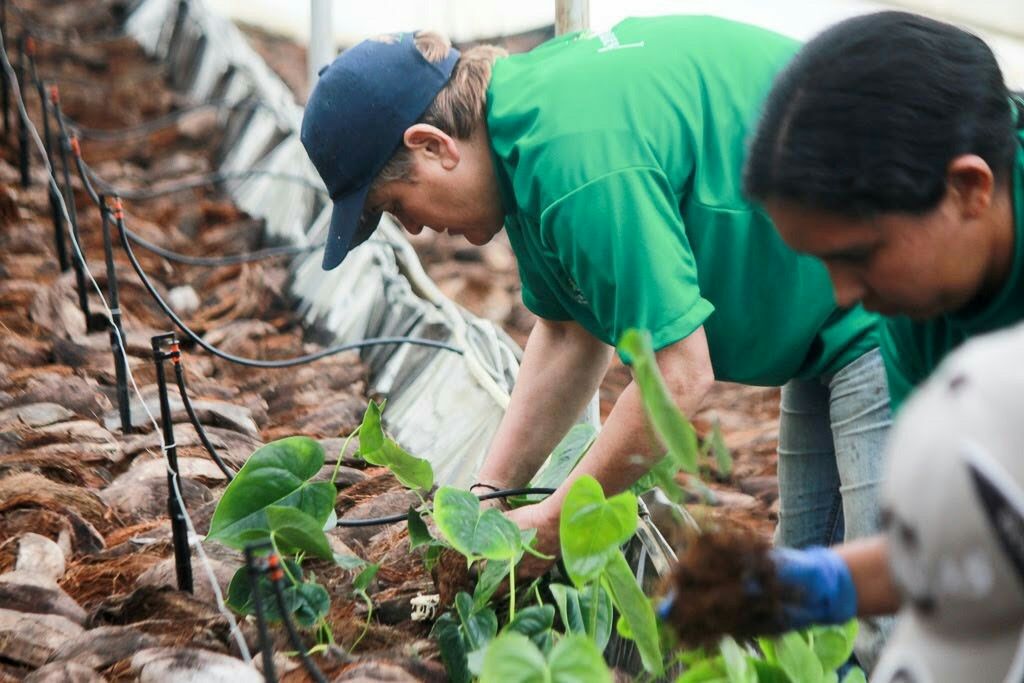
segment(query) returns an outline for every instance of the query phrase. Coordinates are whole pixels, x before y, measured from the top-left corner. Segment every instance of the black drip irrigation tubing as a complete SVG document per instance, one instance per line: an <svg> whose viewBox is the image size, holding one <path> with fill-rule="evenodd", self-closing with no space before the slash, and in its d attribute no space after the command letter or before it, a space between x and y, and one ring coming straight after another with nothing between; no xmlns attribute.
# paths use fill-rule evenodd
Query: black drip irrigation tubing
<svg viewBox="0 0 1024 683"><path fill-rule="evenodd" d="M63 114L63 121L82 138L100 141L118 141L137 136L141 137L164 129L175 124L181 119L197 111L208 109L214 109L232 111L242 111L267 107L263 103L257 100L242 100L235 102L212 100L188 105L163 115L136 125L117 129L101 129L88 127Z"/></svg>
<svg viewBox="0 0 1024 683"><path fill-rule="evenodd" d="M122 245L133 268L147 290L161 309L188 339L216 357L244 366L262 368L285 368L305 364L347 351L380 345L409 344L450 351L461 355L464 351L447 343L435 340L397 336L366 339L326 348L314 353L291 358L274 360L262 360L243 357L223 351L203 339L190 328L161 297L134 254L125 224L123 210L115 209L113 214L121 239ZM103 204L88 178L76 139L72 137L68 145L74 154L81 179L91 199L101 211L110 211ZM63 140L68 141L66 132L62 130Z"/></svg>
<svg viewBox="0 0 1024 683"><path fill-rule="evenodd" d="M386 525L407 521L409 513L403 513L377 518L351 519L337 519L337 527L362 527ZM552 495L556 490L552 488L532 487L530 488L517 488L500 490L477 496L480 501L522 495Z"/></svg>
<svg viewBox="0 0 1024 683"><path fill-rule="evenodd" d="M141 247L168 260L186 265L208 267L215 267L242 264L277 257L300 255L313 252L323 248L323 244L289 247L274 247L251 252L229 255L221 257L200 257L183 254L162 248L146 240L134 232L129 230L128 235L129 239Z"/></svg>
<svg viewBox="0 0 1024 683"><path fill-rule="evenodd" d="M217 466L230 482L234 479L235 471L223 461L208 437L204 428L196 413L188 395L183 367L180 358L180 350L174 362L176 381L183 404L190 421L199 437L201 442Z"/></svg>
<svg viewBox="0 0 1024 683"><path fill-rule="evenodd" d="M129 200L144 200L194 189L198 189L227 182L243 180L254 177L266 177L303 186L327 196L326 189L305 177L299 175L262 169L247 169L236 171L220 171L184 179L176 183L171 183L144 190L118 188L102 178L90 167L86 166L87 172L93 181L109 194L115 194Z"/></svg>

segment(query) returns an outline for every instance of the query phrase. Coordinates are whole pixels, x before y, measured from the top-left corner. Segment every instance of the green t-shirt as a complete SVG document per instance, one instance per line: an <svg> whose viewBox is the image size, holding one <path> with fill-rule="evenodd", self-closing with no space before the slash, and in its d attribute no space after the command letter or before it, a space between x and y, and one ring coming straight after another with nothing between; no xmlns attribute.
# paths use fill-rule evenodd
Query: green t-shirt
<svg viewBox="0 0 1024 683"><path fill-rule="evenodd" d="M885 363L890 391L892 409L896 410L919 383L923 382L949 353L969 338L1010 326L1024 319L1024 128L1018 132L1019 144L1012 174L1012 199L1014 206L1014 253L1009 277L999 292L980 309L953 313L925 322L916 322L904 317L896 317L885 320L880 333L880 347Z"/></svg>
<svg viewBox="0 0 1024 683"><path fill-rule="evenodd" d="M488 91L487 123L506 215L505 224L519 266L524 304L542 319L575 320L601 341L612 344L631 326L651 331L656 349L680 341L704 324L716 378L752 384L779 385L794 377L811 377L834 372L877 345L876 317L860 308L837 310L825 266L811 257L796 254L783 243L766 214L742 197L741 177L746 141L773 79L799 46L794 41L761 29L711 17L681 16L625 20L609 32L559 37L530 52L497 61Z"/></svg>

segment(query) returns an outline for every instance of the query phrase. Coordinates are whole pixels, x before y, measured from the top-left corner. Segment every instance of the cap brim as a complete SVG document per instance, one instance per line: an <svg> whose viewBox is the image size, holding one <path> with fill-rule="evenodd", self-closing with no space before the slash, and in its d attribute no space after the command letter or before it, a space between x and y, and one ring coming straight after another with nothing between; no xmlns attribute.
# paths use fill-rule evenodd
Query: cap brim
<svg viewBox="0 0 1024 683"><path fill-rule="evenodd" d="M959 633L943 637L933 630L924 628L918 616L910 610L903 610L899 616L897 625L871 677L871 683L964 683L968 681L1010 681L1011 668L1021 668L1024 662L1014 660L1023 643L1021 627L1008 627L1004 631L973 636L965 629ZM1022 680L1018 670L1016 681Z"/></svg>
<svg viewBox="0 0 1024 683"><path fill-rule="evenodd" d="M322 265L324 270L331 270L338 266L352 249L366 241L378 225L381 214L364 215L363 211L370 185L367 185L335 201L325 247Z"/></svg>

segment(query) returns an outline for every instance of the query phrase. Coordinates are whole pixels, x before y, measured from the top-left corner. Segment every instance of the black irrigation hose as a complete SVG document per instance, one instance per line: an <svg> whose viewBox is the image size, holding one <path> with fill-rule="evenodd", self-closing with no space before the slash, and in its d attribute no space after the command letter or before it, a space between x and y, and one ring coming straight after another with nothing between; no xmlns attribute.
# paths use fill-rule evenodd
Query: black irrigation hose
<svg viewBox="0 0 1024 683"><path fill-rule="evenodd" d="M394 515L376 518L354 519L337 519L337 527L365 527L391 524L406 521L409 513L403 513ZM554 493L554 488L518 488L501 490L477 496L482 501L498 498L505 498L518 495L550 495Z"/></svg>
<svg viewBox="0 0 1024 683"><path fill-rule="evenodd" d="M263 169L248 169L237 171L220 171L185 179L177 183L171 183L144 190L137 190L116 187L96 174L90 167L86 166L90 178L108 194L116 194L124 199L135 200L149 199L194 189L204 188L226 182L243 180L253 177L264 177L291 182L326 195L326 189L301 175L271 171Z"/></svg>
<svg viewBox="0 0 1024 683"><path fill-rule="evenodd" d="M261 360L242 357L220 350L203 339L187 326L159 294L141 266L133 251L124 226L123 215L116 217L123 247L131 264L145 287L161 309L182 332L190 340L213 355L227 361L249 367L279 369L310 363L342 352L380 345L395 344L411 344L450 351L462 355L462 350L443 342L421 338L399 337L386 337L366 339L323 349L315 353L286 359L272 360Z"/></svg>
<svg viewBox="0 0 1024 683"><path fill-rule="evenodd" d="M101 141L118 141L137 136L143 136L166 128L177 123L181 118L200 110L211 108L233 111L266 107L260 100L240 100L234 103L226 101L207 101L186 106L145 122L128 127L116 129L100 129L84 126L67 115L63 115L63 121L83 138Z"/></svg>
<svg viewBox="0 0 1024 683"><path fill-rule="evenodd" d="M190 420L202 443L217 466L230 482L235 477L235 471L224 462L217 452L207 435L203 426L195 412L188 394L185 382L184 371L179 358L174 362L176 381L183 404Z"/></svg>
<svg viewBox="0 0 1024 683"><path fill-rule="evenodd" d="M133 242L147 250L173 262L194 266L213 267L242 264L275 257L300 255L312 252L323 248L323 244L287 247L275 247L244 253L229 255L221 257L203 257L191 256L168 250L146 240L133 231L127 230L128 236Z"/></svg>
<svg viewBox="0 0 1024 683"><path fill-rule="evenodd" d="M134 232L125 228L125 232L132 241L148 250L172 261L188 265L214 267L252 262L274 257L299 255L312 252L322 248L323 244L287 247L276 247L250 252L219 257L195 257L168 250L146 240ZM89 179L90 174L95 177L82 158L77 143L68 144L74 154L78 171L84 187L92 200L101 211L108 211ZM119 192L115 191L109 195L120 197ZM63 143L67 138L61 138Z"/></svg>

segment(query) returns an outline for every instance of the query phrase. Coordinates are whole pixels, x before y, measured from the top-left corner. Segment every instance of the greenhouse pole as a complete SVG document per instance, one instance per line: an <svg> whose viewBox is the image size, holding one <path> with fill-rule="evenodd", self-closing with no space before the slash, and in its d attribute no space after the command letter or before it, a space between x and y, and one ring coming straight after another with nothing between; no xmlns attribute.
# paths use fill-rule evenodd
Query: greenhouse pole
<svg viewBox="0 0 1024 683"><path fill-rule="evenodd" d="M556 17L555 26L556 36L571 32L586 30L589 26L589 0L556 0Z"/></svg>
<svg viewBox="0 0 1024 683"><path fill-rule="evenodd" d="M316 82L320 69L329 64L335 56L335 49L333 37L333 27L331 7L332 0L310 0L310 35L307 55L308 75L308 87L311 91Z"/></svg>

